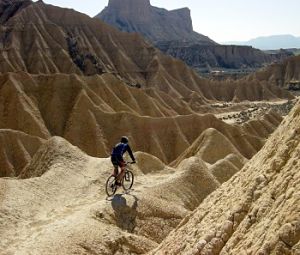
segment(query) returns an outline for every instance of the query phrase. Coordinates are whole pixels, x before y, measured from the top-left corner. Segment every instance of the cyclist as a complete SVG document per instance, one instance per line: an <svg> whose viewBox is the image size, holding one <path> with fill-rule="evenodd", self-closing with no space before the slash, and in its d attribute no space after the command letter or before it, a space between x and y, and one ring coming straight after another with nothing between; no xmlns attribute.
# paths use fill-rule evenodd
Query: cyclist
<svg viewBox="0 0 300 255"><path fill-rule="evenodd" d="M125 169L126 164L123 158L123 154L126 152L128 152L132 160L132 163L135 163L135 159L131 149L128 143L128 137L124 136L121 139L120 143L116 144L113 149L111 155L111 161L114 167L114 172L113 174L117 179L116 185L120 186L121 185L120 180L122 180ZM121 172L118 176L118 167L122 168L121 169Z"/></svg>

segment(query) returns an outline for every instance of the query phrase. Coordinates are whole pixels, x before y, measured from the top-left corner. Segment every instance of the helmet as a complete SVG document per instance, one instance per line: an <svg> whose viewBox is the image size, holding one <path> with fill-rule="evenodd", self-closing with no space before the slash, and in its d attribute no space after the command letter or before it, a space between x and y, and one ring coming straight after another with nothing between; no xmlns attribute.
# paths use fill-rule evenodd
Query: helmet
<svg viewBox="0 0 300 255"><path fill-rule="evenodd" d="M121 141L121 143L123 143L127 144L128 142L128 137L126 136L122 136Z"/></svg>

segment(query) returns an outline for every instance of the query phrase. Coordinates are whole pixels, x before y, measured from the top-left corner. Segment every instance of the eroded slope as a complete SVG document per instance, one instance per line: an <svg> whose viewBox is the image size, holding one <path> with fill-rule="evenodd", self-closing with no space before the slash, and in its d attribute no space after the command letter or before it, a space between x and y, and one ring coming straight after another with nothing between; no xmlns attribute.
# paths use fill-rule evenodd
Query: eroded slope
<svg viewBox="0 0 300 255"><path fill-rule="evenodd" d="M252 254L298 254L300 250L300 230L299 175L300 132L299 128L300 118L300 104L298 103L258 154L237 174L208 197L204 201L195 211L182 221L178 228L167 237L159 248L155 250L153 254Z"/></svg>
<svg viewBox="0 0 300 255"><path fill-rule="evenodd" d="M18 253L49 254L85 254L91 251L95 254L143 254L157 246L159 242L166 237L171 230L203 200L205 196L220 185L201 160L196 158L185 161L177 171L164 165L159 159L144 153L136 153L139 164L132 169L136 177L133 190L127 194L119 193L112 198L107 200L104 188L105 181L112 171L112 167L109 159L101 159L89 157L60 137L53 137L41 147L23 173L23 177L33 177L29 179L0 179L0 224L1 236L0 245L1 249L0 254ZM146 170L151 163L151 173ZM196 176L198 181L191 182Z"/></svg>
<svg viewBox="0 0 300 255"><path fill-rule="evenodd" d="M192 101L195 110L210 100L224 100L228 101L249 100L258 100L280 98L291 98L289 94L278 88L274 88L271 84L265 84L260 82L224 84L208 81L199 77L195 72L180 61L164 55L136 34L123 33L105 24L98 19L94 19L73 10L65 9L45 4L41 1L36 2L19 1L10 3L1 16L5 17L10 9L21 3L23 7L9 14L9 18L1 24L0 38L1 44L0 51L1 73L22 71L34 74L44 73L48 74L61 73L85 75L112 73L128 85L146 88L155 88L166 93L174 98L185 98L185 101ZM221 84L223 89L219 90Z"/></svg>

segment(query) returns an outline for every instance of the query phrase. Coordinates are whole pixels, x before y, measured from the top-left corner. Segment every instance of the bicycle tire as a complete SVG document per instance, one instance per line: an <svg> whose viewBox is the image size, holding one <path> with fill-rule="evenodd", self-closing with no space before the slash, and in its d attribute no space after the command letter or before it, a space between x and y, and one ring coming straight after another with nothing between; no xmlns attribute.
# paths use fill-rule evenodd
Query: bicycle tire
<svg viewBox="0 0 300 255"><path fill-rule="evenodd" d="M112 175L107 179L106 184L106 193L109 197L114 195L117 189L117 186L115 184L116 179L115 176Z"/></svg>
<svg viewBox="0 0 300 255"><path fill-rule="evenodd" d="M124 190L126 191L130 189L131 189L131 188L133 185L134 180L134 176L132 172L128 170L126 170L125 174L122 181L122 185Z"/></svg>

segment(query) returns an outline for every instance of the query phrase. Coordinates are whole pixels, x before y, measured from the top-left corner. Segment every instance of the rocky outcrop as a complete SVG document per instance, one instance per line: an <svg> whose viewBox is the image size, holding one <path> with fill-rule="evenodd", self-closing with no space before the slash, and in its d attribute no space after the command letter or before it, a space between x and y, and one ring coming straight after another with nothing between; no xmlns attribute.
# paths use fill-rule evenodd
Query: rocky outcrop
<svg viewBox="0 0 300 255"><path fill-rule="evenodd" d="M182 43L174 42L162 42L155 45L164 52L174 57L182 60L190 66L197 68L207 68L208 70L212 67L226 68L233 69L254 68L258 68L262 67L264 63L271 63L275 61L279 61L283 60L292 55L287 52L278 54L267 54L262 51L255 49L250 46L221 45L201 45L197 44L191 45L186 45Z"/></svg>
<svg viewBox="0 0 300 255"><path fill-rule="evenodd" d="M32 3L30 0L1 0L0 3L0 24L4 24L7 22L14 16Z"/></svg>
<svg viewBox="0 0 300 255"><path fill-rule="evenodd" d="M104 72L112 72L121 76L130 81L128 75L131 71L131 76L137 84L142 76L146 64L135 57L134 49L143 49L146 63L155 51L145 41L138 37L120 33L99 21L79 13L72 10L60 8L46 4L41 1L36 2L20 1L15 2L7 1L0 18L3 22L1 24L0 41L0 55L1 65L0 70L2 73L7 72L24 71L30 73L74 73L86 75L100 74ZM132 49L134 44L136 48ZM20 4L21 8L17 8Z"/></svg>
<svg viewBox="0 0 300 255"><path fill-rule="evenodd" d="M139 164L132 167L135 177L134 190L125 194L118 192L113 198L106 198L104 187L106 178L111 174L112 168L110 160L89 157L62 138L54 137L45 142L24 172L29 179L0 178L0 228L2 235L0 245L2 254L27 253L34 251L39 254L135 254L144 254L148 252L156 254L243 254L245 250L250 254L278 254L287 255L299 253L299 205L298 201L299 179L299 117L300 109L298 105L260 153L255 156L241 171L228 181L229 175L236 172L227 171L231 163L238 172L240 164L239 158L229 154L211 169L197 156L186 159L175 169L165 166L159 159L141 152L136 154ZM150 163L154 161L153 168L149 170ZM231 152L236 151L230 147Z"/></svg>
<svg viewBox="0 0 300 255"><path fill-rule="evenodd" d="M286 251L298 253L299 247L298 215L294 216L299 210L297 200L299 173L293 170L299 168L298 128L292 131L293 126L299 126L299 107L292 113L293 117L286 120L280 130L266 146L266 152L257 156L258 161L238 173L244 163L259 151L265 140L280 120L274 113L259 121L246 123L242 126L226 124L211 114L198 114L210 108L209 103L221 100L231 101L288 98L292 97L279 88L265 82L249 81L219 83L202 79L180 61L164 56L136 35L124 34L84 15L72 11L46 5L40 1L23 6L6 7L3 13L7 13L0 30L0 56L1 60L0 93L0 176L10 176L0 179L0 254L7 254L144 254L154 249L166 238L157 251L183 253L195 242L198 251L217 252L224 247L224 252L230 253L230 249L239 255L239 241L253 254L252 243L260 244L261 240L271 240L262 246L266 251L275 250L282 255ZM135 176L134 189L126 193L118 192L114 197L107 199L103 186L113 169L109 158L95 158L87 155L108 157L112 147L123 134L128 136L133 149L143 151L136 154L138 164L131 166ZM172 237L187 224L188 228L172 242ZM179 158L183 159L174 168L165 165ZM202 227L213 230L202 238ZM187 223L194 214L196 218L191 224ZM217 189L217 194L205 199L212 192ZM188 237L183 234L191 230ZM167 237L175 228L176 232Z"/></svg>
<svg viewBox="0 0 300 255"><path fill-rule="evenodd" d="M144 254L157 246L159 242L168 235L171 230L203 200L205 196L218 187L218 183L201 160L197 158L186 160L176 172L163 164L153 156L142 154L136 155L140 164L132 169L135 175L134 192L123 194L118 193L114 197L106 199L104 187L106 179L111 172L111 164L109 159L98 159L89 157L60 137L54 137L45 142L25 172L29 179L0 179L0 228L2 236L0 240L1 253L6 254L20 252L26 254L34 251L39 254L86 254L91 252L95 254ZM148 160L156 162L155 173L147 172L145 176L141 171L146 168Z"/></svg>
<svg viewBox="0 0 300 255"><path fill-rule="evenodd" d="M28 165L38 149L43 144L44 140L38 137L29 135L20 131L13 130L9 129L0 129L0 177L15 177L19 175L24 168Z"/></svg>
<svg viewBox="0 0 300 255"><path fill-rule="evenodd" d="M300 56L296 56L288 59L281 63L276 63L248 77L249 80L253 80L258 79L262 81L266 81L271 82L279 87L292 90L300 90Z"/></svg>
<svg viewBox="0 0 300 255"><path fill-rule="evenodd" d="M162 41L184 41L210 45L217 44L207 37L193 31L192 22L190 14L190 10L186 8L170 11L164 9L151 6L149 0L127 0L123 1L119 0L110 0L107 7L100 13L96 17L111 25L116 27L122 31L131 32L137 32L141 34L150 41L155 44Z"/></svg>
<svg viewBox="0 0 300 255"><path fill-rule="evenodd" d="M8 129L22 132L33 137L48 139L53 136L62 136L90 155L97 156L108 156L113 144L125 133L130 136L136 149L153 154L166 163L173 161L206 129L211 127L223 131L227 129L227 125L209 115L203 116L197 114L207 112L210 102L220 101L265 100L280 98L292 98L289 94L277 87L255 81L251 83L242 82L224 83L209 81L200 77L182 62L166 56L144 41L141 37L120 32L106 25L100 21L74 11L45 4L41 1L29 2L20 0L11 2L10 8L7 1L1 1L6 4L1 17L6 17L1 24L0 37L0 71L4 74L0 75L0 129ZM12 160L9 152L10 148L4 150L2 158L5 165L1 174L7 176L17 176L38 149L36 145L28 157L25 149L19 156L21 162L11 167ZM261 147L256 145L245 153L245 157L251 157ZM120 123L122 128L111 129L112 123ZM152 136L151 143L145 141L145 134ZM171 140L175 143L171 150L167 149ZM200 124L204 119L210 120L204 125ZM189 122L196 132L189 130ZM164 130L171 130L168 134ZM176 134L176 139L171 138Z"/></svg>
<svg viewBox="0 0 300 255"><path fill-rule="evenodd" d="M193 31L192 22L189 9L187 8L171 11L151 6L149 0L137 1L139 0L128 0L124 1L114 0L110 0L108 6L99 14L96 17L113 26L122 31L129 32L136 32L142 35L163 52L176 58L180 59L192 67L200 70L210 70L210 68L228 68L232 69L259 68L274 61L280 61L286 58L292 54L284 53L270 55L249 46L219 45L208 38Z"/></svg>
<svg viewBox="0 0 300 255"><path fill-rule="evenodd" d="M173 98L184 98L186 102L191 102L193 110L199 111L199 106L206 104L210 100L239 100L239 96L235 94L237 86L227 85L223 87L229 90L226 96L218 91L220 86L199 77L196 72L189 68L182 62L166 56L143 40L140 36L120 32L97 19L93 19L72 10L60 8L38 1L31 4L16 13L7 21L1 25L0 38L0 58L1 64L0 69L1 73L22 71L33 74L50 74L59 73L85 75L105 74L110 73L125 84L135 87L150 89L146 92L150 94L163 92ZM285 93L268 93L272 88L256 82L251 86L256 86L254 100L267 99L279 96ZM155 92L150 90L155 87ZM247 86L247 90L252 89ZM287 92L284 97L288 96Z"/></svg>
<svg viewBox="0 0 300 255"><path fill-rule="evenodd" d="M185 102L180 99L175 99L162 92L149 94L141 89L127 87L113 75L109 74L92 77L59 74L55 75L31 75L24 73L14 74L10 73L0 77L0 128L16 130L45 139L55 136L61 136L80 148L91 156L108 156L113 145L125 134L129 136L135 149L153 154L158 157L166 163L170 163L174 160L197 139L200 134L208 128L214 128L230 139L242 152L245 157L250 158L258 151L263 144L261 138L246 135L237 127L230 126L210 114L199 115L191 108L197 101ZM244 143L239 143L242 139Z"/></svg>
<svg viewBox="0 0 300 255"><path fill-rule="evenodd" d="M192 145L179 156L173 163L175 166L177 165L186 158L193 157L191 156L196 156L200 158L209 164L215 164L218 160L222 159L231 154L235 154L241 157L240 153L233 144L228 138L214 128L208 128L194 141ZM242 142L240 138L239 144L247 144L246 140ZM255 141L259 143L259 139ZM244 147L245 148L248 146Z"/></svg>
<svg viewBox="0 0 300 255"><path fill-rule="evenodd" d="M46 173L48 169L50 169L54 165L59 164L67 158L71 158L79 162L84 163L85 160L84 153L76 147L71 145L67 141L62 138L58 137L52 137L52 138L44 142L39 148L34 155L30 161L30 163L26 165L18 177L22 179L30 178L39 177Z"/></svg>
<svg viewBox="0 0 300 255"><path fill-rule="evenodd" d="M274 133L259 153L249 161L243 169L213 193L207 197L200 206L180 223L176 230L172 232L152 254L197 254L201 255L208 254L214 255L259 254L279 254L284 255L299 254L300 225L299 182L299 168L300 132L299 128L300 120L300 104L298 103L281 125Z"/></svg>

